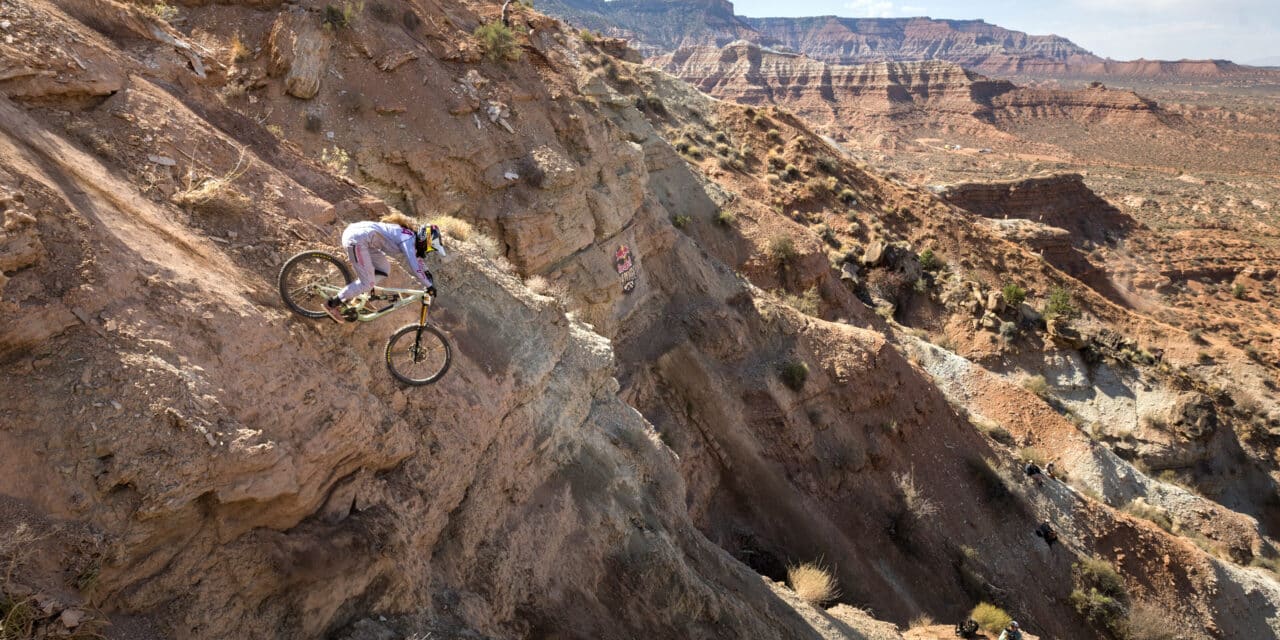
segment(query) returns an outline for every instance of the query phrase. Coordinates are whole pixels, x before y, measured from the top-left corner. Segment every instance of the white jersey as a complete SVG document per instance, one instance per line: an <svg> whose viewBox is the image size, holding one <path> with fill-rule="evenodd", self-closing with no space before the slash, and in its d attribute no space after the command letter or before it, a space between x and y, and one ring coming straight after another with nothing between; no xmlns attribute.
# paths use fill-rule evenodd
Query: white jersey
<svg viewBox="0 0 1280 640"><path fill-rule="evenodd" d="M426 274L416 254L416 245L415 232L404 228L397 224L372 221L361 221L347 226L342 235L342 244L345 250L358 245L366 247L370 250L376 250L388 256L399 254L405 262L409 272L419 279L424 285L429 287L433 285L432 279Z"/></svg>

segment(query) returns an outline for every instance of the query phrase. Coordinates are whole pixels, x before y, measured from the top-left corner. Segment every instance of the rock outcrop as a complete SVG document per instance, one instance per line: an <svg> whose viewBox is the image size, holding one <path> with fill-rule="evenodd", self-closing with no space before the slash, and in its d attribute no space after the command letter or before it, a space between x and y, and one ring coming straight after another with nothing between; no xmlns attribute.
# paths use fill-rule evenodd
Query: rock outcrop
<svg viewBox="0 0 1280 640"><path fill-rule="evenodd" d="M1022 88L1007 81L990 79L951 62L936 60L912 62L880 62L851 66L820 62L807 56L781 52L744 41L737 41L722 47L686 47L650 60L653 64L715 96L745 104L783 106L805 117L806 121L826 125L845 136L851 131L881 132L907 123L987 135L1003 135L991 127L1012 123L1062 118L1090 123L1102 122L1126 126L1158 124L1162 117L1156 104L1129 91L1112 90L1099 86L1081 90L1051 90Z"/></svg>
<svg viewBox="0 0 1280 640"><path fill-rule="evenodd" d="M1031 35L977 20L943 20L924 17L905 18L815 17L755 18L736 16L729 2L633 0L551 0L542 6L550 13L594 30L629 38L649 56L692 46L721 47L736 39L748 39L760 45L801 53L819 61L840 65L931 60L947 61L984 74L1003 77L1018 76L1065 78L1180 78L1210 81L1229 79L1276 79L1274 70L1240 66L1224 60L1118 61L1099 57L1065 38L1054 35Z"/></svg>

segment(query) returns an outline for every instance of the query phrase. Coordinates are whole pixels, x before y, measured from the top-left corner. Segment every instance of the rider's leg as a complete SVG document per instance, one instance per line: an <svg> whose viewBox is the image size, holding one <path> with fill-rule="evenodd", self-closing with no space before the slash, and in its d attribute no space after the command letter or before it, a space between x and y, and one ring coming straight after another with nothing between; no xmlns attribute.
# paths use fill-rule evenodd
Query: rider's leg
<svg viewBox="0 0 1280 640"><path fill-rule="evenodd" d="M374 251L371 256L375 281L375 286L380 286L382 281L388 276L391 268L390 262L387 256L379 251Z"/></svg>
<svg viewBox="0 0 1280 640"><path fill-rule="evenodd" d="M354 298L372 289L375 282L375 264L368 247L360 243L347 247L348 256L355 274L356 279L344 287L337 296L341 302L348 302Z"/></svg>

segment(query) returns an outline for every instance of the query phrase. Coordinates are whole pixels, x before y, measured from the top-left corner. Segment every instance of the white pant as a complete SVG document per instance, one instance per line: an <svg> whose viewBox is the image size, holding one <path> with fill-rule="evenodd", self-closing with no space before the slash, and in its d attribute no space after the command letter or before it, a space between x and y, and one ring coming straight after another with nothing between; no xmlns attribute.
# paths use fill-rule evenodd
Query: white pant
<svg viewBox="0 0 1280 640"><path fill-rule="evenodd" d="M371 251L365 243L358 242L346 247L347 255L355 273L356 279L344 287L339 294L339 298L344 302L348 302L352 299L371 290L381 278L385 277L389 274L390 262L386 255L376 249Z"/></svg>

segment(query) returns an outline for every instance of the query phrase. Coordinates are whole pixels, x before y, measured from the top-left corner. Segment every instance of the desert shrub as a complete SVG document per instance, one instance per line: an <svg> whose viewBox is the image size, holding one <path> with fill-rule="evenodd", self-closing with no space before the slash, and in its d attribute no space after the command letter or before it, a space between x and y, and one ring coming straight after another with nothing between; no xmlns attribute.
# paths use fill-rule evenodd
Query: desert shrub
<svg viewBox="0 0 1280 640"><path fill-rule="evenodd" d="M569 300L568 290L563 285L558 282L553 282L540 275L535 275L524 281L527 288L537 294L555 299L563 304Z"/></svg>
<svg viewBox="0 0 1280 640"><path fill-rule="evenodd" d="M478 41L484 53L485 58L490 62L511 61L519 59L521 51L517 45L514 31L497 20L477 27L473 33L473 37Z"/></svg>
<svg viewBox="0 0 1280 640"><path fill-rule="evenodd" d="M1007 446L1011 446L1015 444L1015 440L1011 433L997 423L986 419L979 419L975 418L972 422L977 429L985 435L999 443Z"/></svg>
<svg viewBox="0 0 1280 640"><path fill-rule="evenodd" d="M1073 303L1071 291L1063 287L1056 287L1051 290L1048 299L1041 313L1047 320L1060 317L1064 319L1071 319L1077 316L1080 312Z"/></svg>
<svg viewBox="0 0 1280 640"><path fill-rule="evenodd" d="M1242 299L1246 296L1247 291L1243 284L1238 283L1233 286L1231 290L1232 296L1236 299Z"/></svg>
<svg viewBox="0 0 1280 640"><path fill-rule="evenodd" d="M817 168L824 173L833 174L837 173L839 169L837 162L832 158L823 156L816 159L816 164Z"/></svg>
<svg viewBox="0 0 1280 640"><path fill-rule="evenodd" d="M350 26L352 22L364 9L364 4L362 0L344 0L337 4L328 4L324 7L322 20L325 27L330 29L345 28Z"/></svg>
<svg viewBox="0 0 1280 640"><path fill-rule="evenodd" d="M587 44L593 44L596 40L596 36L589 30L584 28L579 32L579 36L582 41Z"/></svg>
<svg viewBox="0 0 1280 640"><path fill-rule="evenodd" d="M1027 376L1022 379L1022 386L1029 391L1042 398L1046 398L1049 394L1051 388L1043 375L1035 375L1033 376Z"/></svg>
<svg viewBox="0 0 1280 640"><path fill-rule="evenodd" d="M197 213L214 218L239 218L245 216L251 208L252 202L232 186L232 180L222 177L201 180L190 188L175 193L172 197L174 203Z"/></svg>
<svg viewBox="0 0 1280 640"><path fill-rule="evenodd" d="M851 205L856 204L856 193L850 189L846 188L839 192L838 196L841 202L847 205Z"/></svg>
<svg viewBox="0 0 1280 640"><path fill-rule="evenodd" d="M715 155L725 156L729 156L732 152L731 148L727 144L723 143L717 143L714 148Z"/></svg>
<svg viewBox="0 0 1280 640"><path fill-rule="evenodd" d="M179 12L177 8L165 2L161 1L151 5L144 7L144 11L161 20L167 21L172 20L178 16Z"/></svg>
<svg viewBox="0 0 1280 640"><path fill-rule="evenodd" d="M1076 588L1070 594L1069 601L1078 612L1094 624L1116 633L1122 630L1127 614L1128 594L1122 578L1112 565L1104 560L1095 558L1087 558L1073 565Z"/></svg>
<svg viewBox="0 0 1280 640"><path fill-rule="evenodd" d="M679 229L685 228L692 220L691 216L684 214L677 214L671 217L671 221L674 226Z"/></svg>
<svg viewBox="0 0 1280 640"><path fill-rule="evenodd" d="M771 170L778 171L784 169L787 165L785 157L780 154L770 151L766 159L767 165Z"/></svg>
<svg viewBox="0 0 1280 640"><path fill-rule="evenodd" d="M801 175L800 169L793 164L787 164L781 175L788 180L793 180L798 179Z"/></svg>
<svg viewBox="0 0 1280 640"><path fill-rule="evenodd" d="M999 633L1007 627L1013 619L1006 611L987 602L982 602L973 608L968 616L978 623L980 627L990 633L995 634Z"/></svg>
<svg viewBox="0 0 1280 640"><path fill-rule="evenodd" d="M723 144L727 144L728 140L728 136L722 131L718 131L714 134L713 138L715 142Z"/></svg>
<svg viewBox="0 0 1280 640"><path fill-rule="evenodd" d="M916 485L913 472L895 474L894 478L908 512L915 518L919 520L925 520L938 514L939 508L937 503L924 495L922 490Z"/></svg>
<svg viewBox="0 0 1280 640"><path fill-rule="evenodd" d="M819 315L821 298L815 285L798 296L783 292L780 297L785 304L807 315L816 317Z"/></svg>
<svg viewBox="0 0 1280 640"><path fill-rule="evenodd" d="M351 161L350 155L343 148L336 146L321 150L320 163L327 169L333 173L340 175L345 175L348 173Z"/></svg>
<svg viewBox="0 0 1280 640"><path fill-rule="evenodd" d="M776 186L780 185L782 181L780 177L776 174L770 174L766 175L766 181L772 186Z"/></svg>
<svg viewBox="0 0 1280 640"><path fill-rule="evenodd" d="M935 621L929 614L921 614L913 618L909 623L909 630L922 629L935 625Z"/></svg>
<svg viewBox="0 0 1280 640"><path fill-rule="evenodd" d="M827 568L816 562L811 562L798 565L787 566L787 580L793 591L802 599L814 606L821 606L838 598L840 593L837 582L832 574Z"/></svg>
<svg viewBox="0 0 1280 640"><path fill-rule="evenodd" d="M772 261L780 265L788 263L796 258L798 254L794 244L794 240L789 236L784 235L780 235L772 238L769 242L767 249L768 255Z"/></svg>
<svg viewBox="0 0 1280 640"><path fill-rule="evenodd" d="M0 640L23 640L33 637L35 623L39 616L31 601L26 599L14 599L6 596L0 598Z"/></svg>
<svg viewBox="0 0 1280 640"><path fill-rule="evenodd" d="M1040 451L1033 447L1024 447L1019 450L1018 454L1019 460L1023 463L1034 463L1038 466L1043 468L1047 461L1045 455Z"/></svg>
<svg viewBox="0 0 1280 640"><path fill-rule="evenodd" d="M761 128L767 127L771 122L768 117L761 113L756 113L752 118L752 122L757 126Z"/></svg>
<svg viewBox="0 0 1280 640"><path fill-rule="evenodd" d="M781 133L776 129L769 129L766 134L767 139L772 142L776 143L781 142Z"/></svg>
<svg viewBox="0 0 1280 640"><path fill-rule="evenodd" d="M450 216L442 216L433 220L433 224L437 225L443 234L458 240L466 242L470 240L474 231L473 226L468 222L458 218Z"/></svg>
<svg viewBox="0 0 1280 640"><path fill-rule="evenodd" d="M820 225L817 229L820 238L826 243L836 248L840 247L841 243L836 235L834 230L827 225Z"/></svg>
<svg viewBox="0 0 1280 640"><path fill-rule="evenodd" d="M943 263L930 248L927 248L918 255L918 260L922 269L931 272L936 271L942 268Z"/></svg>
<svg viewBox="0 0 1280 640"><path fill-rule="evenodd" d="M731 227L736 221L736 214L726 209L719 209L713 218L716 224L727 227Z"/></svg>
<svg viewBox="0 0 1280 640"><path fill-rule="evenodd" d="M802 361L796 360L792 360L782 364L779 369L779 375L781 379L786 386L794 391L800 391L803 387L807 379L809 371L808 365Z"/></svg>
<svg viewBox="0 0 1280 640"><path fill-rule="evenodd" d="M1135 498L1122 508L1125 513L1150 521L1168 532L1172 532L1173 528L1173 524L1168 514L1164 509L1148 503L1141 498Z"/></svg>
<svg viewBox="0 0 1280 640"><path fill-rule="evenodd" d="M1012 307L1016 307L1025 301L1027 293L1025 289L1017 284L1012 282L1004 285L1002 292L1002 296L1006 303Z"/></svg>
<svg viewBox="0 0 1280 640"><path fill-rule="evenodd" d="M1177 640L1180 636L1178 630L1171 625L1168 612L1159 606L1146 603L1136 603L1132 607L1124 626L1123 636L1127 640Z"/></svg>

